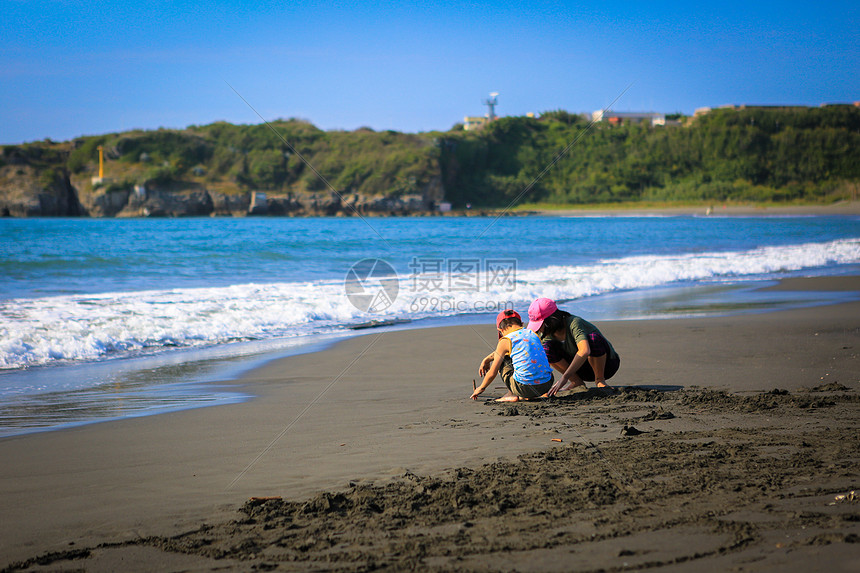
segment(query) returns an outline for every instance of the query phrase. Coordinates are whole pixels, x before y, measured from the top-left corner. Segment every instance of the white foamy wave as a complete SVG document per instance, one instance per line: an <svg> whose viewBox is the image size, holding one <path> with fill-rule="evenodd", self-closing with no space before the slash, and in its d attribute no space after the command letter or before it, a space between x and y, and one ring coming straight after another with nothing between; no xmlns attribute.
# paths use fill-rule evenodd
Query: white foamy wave
<svg viewBox="0 0 860 573"><path fill-rule="evenodd" d="M767 276L778 276L783 273L807 269L860 263L860 239L846 239L825 243L814 243L785 246L772 246L741 252L720 252L638 256L602 261L598 264L587 266L554 266L532 271L521 272L518 277L531 298L542 296L558 299L573 299L616 291L648 288L680 282Z"/></svg>
<svg viewBox="0 0 860 573"><path fill-rule="evenodd" d="M268 339L298 333L323 332L337 325L356 321L361 313L344 297L342 282L298 283L263 285L248 284L221 288L139 292L10 300L0 304L0 369L18 368L61 361L98 359L118 353L130 353L163 348L201 346L243 340Z"/></svg>
<svg viewBox="0 0 860 573"><path fill-rule="evenodd" d="M453 291L443 288L436 291L417 290L413 276L400 275L398 295L392 304L379 312L367 313L355 308L346 295L343 280L271 284L248 284L219 288L185 289L0 301L0 369L11 369L69 361L84 361L139 352L221 344L234 341L270 339L331 331L374 319L407 319L480 312L495 312L510 305L523 309L536 297L570 300L603 293L648 288L680 282L775 276L791 271L860 263L860 239L846 239L830 242L771 247L739 252L719 252L640 256L605 260L592 265L568 266L560 265L534 269L519 269L514 284L489 285L478 280L472 288ZM384 288L382 282L368 288Z"/></svg>
<svg viewBox="0 0 860 573"><path fill-rule="evenodd" d="M483 284L477 288L452 292L441 288L434 292L416 291L405 281L401 281L401 293L396 302L386 313L419 318L436 314L453 315L474 312L494 312L511 306L523 310L536 298L546 297L558 300L573 300L606 293L650 288L682 282L777 277L788 272L817 268L860 263L860 238L828 242L763 248L739 252L692 253L676 255L648 255L605 260L593 265L552 266L531 270L517 270L514 288L506 285L490 286Z"/></svg>

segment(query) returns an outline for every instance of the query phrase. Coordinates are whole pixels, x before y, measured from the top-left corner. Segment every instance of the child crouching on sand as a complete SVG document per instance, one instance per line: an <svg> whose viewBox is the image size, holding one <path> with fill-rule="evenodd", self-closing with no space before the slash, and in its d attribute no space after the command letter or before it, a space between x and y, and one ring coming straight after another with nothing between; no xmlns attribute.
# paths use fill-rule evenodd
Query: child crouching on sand
<svg viewBox="0 0 860 573"><path fill-rule="evenodd" d="M509 392L497 400L514 402L523 399L537 398L543 395L553 386L553 374L539 337L532 331L524 328L520 315L512 310L506 310L499 313L496 319L499 341L495 350L481 361L478 372L483 378L482 383L472 393L471 398L476 400L492 382L500 371L502 378Z"/></svg>

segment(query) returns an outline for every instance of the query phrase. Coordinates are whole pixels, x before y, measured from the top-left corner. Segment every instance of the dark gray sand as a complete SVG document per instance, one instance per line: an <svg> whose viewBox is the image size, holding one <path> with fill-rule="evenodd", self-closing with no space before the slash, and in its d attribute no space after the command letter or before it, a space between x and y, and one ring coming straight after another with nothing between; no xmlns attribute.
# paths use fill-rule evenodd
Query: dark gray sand
<svg viewBox="0 0 860 573"><path fill-rule="evenodd" d="M351 339L326 353L288 358L249 375L246 383L263 397L252 404L223 407L0 442L0 460L36 447L23 471L35 472L36 485L6 469L0 472L4 566L10 571L253 571L457 570L472 571L611 571L653 569L664 571L860 571L860 436L860 304L850 304L727 318L607 323L604 328L624 360L613 395L594 390L544 401L506 405L466 400L487 333L465 326ZM211 463L197 487L175 477L177 459L198 467ZM127 480L131 499L99 493L107 480ZM803 281L807 288L839 288L860 283L857 278ZM195 426L206 419L208 432L232 420L229 432L197 438ZM187 439L159 446L151 441L183 431ZM116 462L94 463L93 447ZM127 460L122 454L124 444L137 452ZM79 467L70 462L76 454L88 461ZM111 499L116 507L94 507ZM207 459L221 451L225 460Z"/></svg>
<svg viewBox="0 0 860 573"><path fill-rule="evenodd" d="M720 391L623 389L609 398L594 391L535 404L487 405L484 416L506 416L525 431L546 436L568 436L553 449L471 469L460 468L429 477L406 473L385 486L357 485L295 501L257 499L246 502L235 519L174 536L154 536L41 557L47 568L73 568L82 561L111 561L107 556L165 560L163 564L181 569L336 570L618 571L660 567L666 570L818 570L822 558L836 564L833 570L855 571L860 562L860 493L853 497L860 463L856 424L860 395L837 383L791 393L780 391L740 397ZM621 426L620 438L597 446L580 437L570 424L575 417L576 426ZM679 417L707 427L725 421L713 430L671 432L671 422ZM187 555L206 558L209 564L182 561Z"/></svg>

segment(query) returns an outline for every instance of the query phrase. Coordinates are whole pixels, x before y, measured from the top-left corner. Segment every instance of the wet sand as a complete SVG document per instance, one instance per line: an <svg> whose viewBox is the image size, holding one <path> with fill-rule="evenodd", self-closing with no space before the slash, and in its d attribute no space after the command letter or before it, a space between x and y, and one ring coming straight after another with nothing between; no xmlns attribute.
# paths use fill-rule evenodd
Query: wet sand
<svg viewBox="0 0 860 573"><path fill-rule="evenodd" d="M836 305L723 318L601 322L600 326L622 355L622 368L612 381L619 391L611 396L592 391L546 401L508 405L468 400L477 364L495 341L492 324L368 334L339 343L327 351L275 361L235 382L242 390L260 397L249 402L100 424L0 440L0 568L11 570L162 571L261 570L507 570L540 571L657 569L668 571L759 571L856 570L860 565L860 499L849 494L860 486L860 450L857 446L860 399L860 301ZM787 281L777 288L860 291L860 276ZM503 394L498 381L486 395Z"/></svg>

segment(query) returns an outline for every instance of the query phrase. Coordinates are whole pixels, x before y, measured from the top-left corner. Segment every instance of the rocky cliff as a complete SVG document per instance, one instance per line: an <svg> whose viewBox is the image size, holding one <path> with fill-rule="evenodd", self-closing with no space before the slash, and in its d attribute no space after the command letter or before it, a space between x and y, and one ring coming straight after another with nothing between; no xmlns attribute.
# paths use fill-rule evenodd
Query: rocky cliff
<svg viewBox="0 0 860 573"><path fill-rule="evenodd" d="M432 212L444 195L440 178L433 178L420 192L395 196L371 196L359 193L344 194L333 191L277 193L237 189L217 191L199 183L170 181L165 183L151 181L141 184L117 183L107 179L93 184L91 173L75 176L62 166L64 150L59 147L49 160L38 147L6 146L0 156L0 216L13 217L87 216L92 217L173 217L206 216L331 216L402 214Z"/></svg>
<svg viewBox="0 0 860 573"><path fill-rule="evenodd" d="M0 168L0 216L10 217L80 216L86 213L79 202L76 189L71 183L68 171L62 167L41 165L37 157L33 157L18 148L12 148L8 153L4 152L0 157L3 162Z"/></svg>
<svg viewBox="0 0 860 573"><path fill-rule="evenodd" d="M254 191L236 194L227 194L200 188L190 190L174 191L139 186L132 190L122 189L88 195L82 210L87 215L97 217L176 217L199 216L349 216L358 214L365 215L405 215L433 211L434 204L421 195L394 197L368 197L356 194L345 197L334 192L275 194Z"/></svg>

